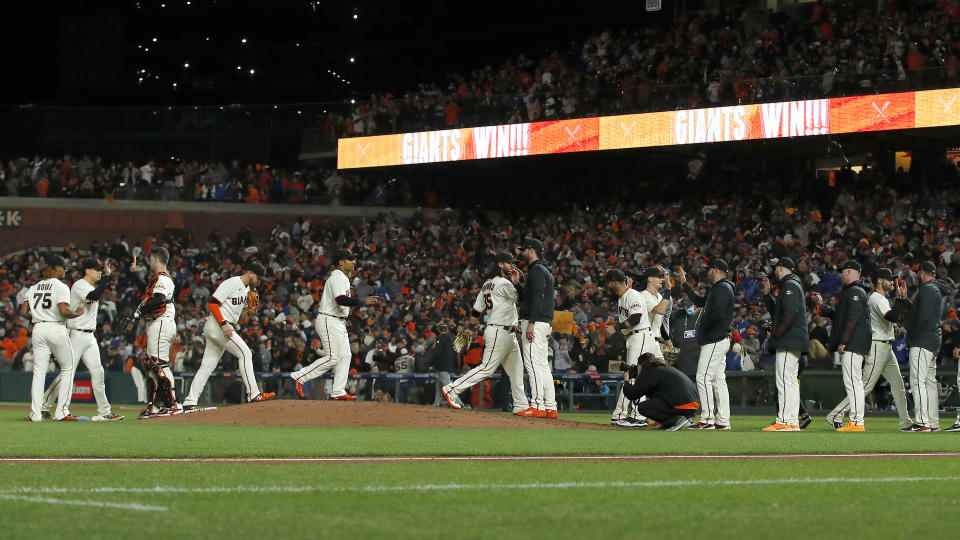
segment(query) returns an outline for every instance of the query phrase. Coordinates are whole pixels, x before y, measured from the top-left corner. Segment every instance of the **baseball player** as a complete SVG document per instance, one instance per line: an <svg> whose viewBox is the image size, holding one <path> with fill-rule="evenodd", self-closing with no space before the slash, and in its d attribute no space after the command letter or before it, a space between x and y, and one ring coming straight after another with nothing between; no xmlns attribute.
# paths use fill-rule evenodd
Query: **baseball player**
<svg viewBox="0 0 960 540"><path fill-rule="evenodd" d="M871 393L882 375L889 383L892 395L900 420L899 429L904 430L910 428L913 423L908 414L904 385L898 362L893 352L892 345L894 338L894 322L899 322L899 314L893 310L886 295L894 290L893 272L887 268L879 268L875 275L875 290L869 294L867 301L872 332L872 342L870 352L864 359L863 372L864 394ZM844 398L826 417L827 422L835 429L843 428L842 419L850 408L849 398Z"/></svg>
<svg viewBox="0 0 960 540"><path fill-rule="evenodd" d="M921 283L913 301L907 298L905 286L897 283L897 299L894 306L902 313L908 312L904 323L906 331L906 342L909 352L910 374L910 386L914 401L916 420L913 426L904 431L921 432L935 432L940 430L939 421L939 399L938 384L936 378L937 356L942 344L942 320L945 296L952 292L948 286L936 279L936 266L933 262L925 261L919 265L918 275Z"/></svg>
<svg viewBox="0 0 960 540"><path fill-rule="evenodd" d="M103 275L110 276L112 269L109 264L102 264L98 259L86 259L82 265L83 278L75 282L71 288L71 298L70 305L75 308L85 306L82 315L68 320L66 324L69 331L70 341L76 359L82 359L90 374L93 393L97 404L98 414L90 420L96 421L116 421L123 420L125 416L112 413L105 391L105 377L100 355L100 348L94 334L96 328L99 300L107 286L108 280L102 279ZM48 409L53 406L57 398L63 377L59 374L48 388L44 397L44 408ZM77 366L75 361L69 379L73 380Z"/></svg>
<svg viewBox="0 0 960 540"><path fill-rule="evenodd" d="M524 285L518 287L520 298L518 309L521 326L521 334L525 369L530 379L531 391L531 410L523 411L521 416L557 418L557 408L553 374L548 359L548 338L551 332L555 304L554 279L549 262L542 258L544 250L543 242L535 238L528 238L523 245L522 256L529 267Z"/></svg>
<svg viewBox="0 0 960 540"><path fill-rule="evenodd" d="M189 393L183 403L183 411L192 411L197 409L197 403L210 375L217 367L225 350L235 356L239 362L239 369L247 394L248 401L257 402L269 400L275 396L274 392L263 393L259 390L255 377L252 352L235 329L242 313L245 309L255 313L258 296L252 287L256 287L265 273L265 269L261 264L253 262L242 275L229 278L220 283L212 295L208 298L207 306L210 313L205 322L204 327L205 346L201 364L191 384Z"/></svg>
<svg viewBox="0 0 960 540"><path fill-rule="evenodd" d="M513 402L513 413L520 416L558 418L555 408L550 415L539 414L537 409L530 406L526 397L523 381L524 365L516 335L518 320L517 302L519 294L516 288L519 278L519 272L514 265L512 256L504 251L496 254L497 275L483 284L472 308L471 323L477 325L484 312L489 316L484 331L484 350L479 364L461 377L441 388L441 395L453 409L463 409L463 404L458 396L463 391L481 382L494 373L501 364L510 379Z"/></svg>
<svg viewBox="0 0 960 540"><path fill-rule="evenodd" d="M169 260L169 253L163 246L153 250L149 258L149 268L154 273L143 295L143 300L134 315L135 319L143 317L146 322L146 335L147 339L146 356L142 363L148 376L148 407L137 417L141 419L155 416L179 414L183 409L176 400L173 374L169 364L171 344L176 333L175 308L173 303L175 287L166 267Z"/></svg>
<svg viewBox="0 0 960 540"><path fill-rule="evenodd" d="M730 348L729 334L735 308L735 285L727 278L729 266L723 259L715 258L710 262L706 277L711 285L705 296L699 296L686 281L686 275L683 269L679 269L679 280L686 294L696 306L702 308L696 324L696 338L700 348L700 352L696 376L696 383L702 408L700 421L689 429L710 430L730 430L730 414L729 395L725 377L726 355Z"/></svg>
<svg viewBox="0 0 960 540"><path fill-rule="evenodd" d="M350 347L346 324L351 308L360 305L360 300L352 295L349 276L356 266L356 258L349 249L341 249L336 253L336 267L326 281L320 303L318 315L314 322L314 327L321 341L325 355L319 358L311 364L291 374L298 395L303 398L303 383L317 378L334 368L334 376L331 394L333 400L356 400L356 396L347 394L345 390L351 356ZM378 296L368 296L364 302L366 306L383 305L384 301Z"/></svg>
<svg viewBox="0 0 960 540"><path fill-rule="evenodd" d="M800 356L809 350L809 332L803 287L799 277L795 274L796 264L789 257L780 257L775 264L774 272L779 281L779 293L775 299L770 293L771 289L768 277L762 277L762 288L768 308L772 314L772 332L768 344L769 349L775 352L775 377L778 394L778 413L774 424L761 430L768 432L787 432L800 431L800 400L798 374Z"/></svg>
<svg viewBox="0 0 960 540"><path fill-rule="evenodd" d="M615 269L607 272L605 279L608 290L618 297L618 321L613 329L626 335L626 363L631 366L636 365L640 356L647 352L662 356L657 342L651 328L649 310L643 298L642 293L629 286L625 273ZM611 417L611 424L623 427L644 427L648 425L645 419L636 418L634 402L624 396L622 387L616 405Z"/></svg>
<svg viewBox="0 0 960 540"><path fill-rule="evenodd" d="M85 312L82 305L74 309L70 309L70 290L60 279L64 277L66 264L62 257L53 254L47 258L48 266L43 273L43 279L29 288L25 300L21 305L21 315L30 319L34 325L31 337L34 359L31 392L31 411L26 420L37 422L42 420L42 411L45 379L51 355L55 356L60 368L61 383L58 388L57 405L54 416L55 420L74 421L79 419L68 412L72 392L74 353L64 321L81 316Z"/></svg>
<svg viewBox="0 0 960 540"><path fill-rule="evenodd" d="M843 287L837 308L821 305L821 313L833 319L829 350L839 352L844 385L849 403L849 423L835 429L840 432L865 432L863 421L865 404L864 384L862 380L864 357L870 354L872 329L867 303L866 284L860 281L862 267L858 261L850 259L841 268L841 276ZM822 304L822 297L816 293L812 296L817 302Z"/></svg>

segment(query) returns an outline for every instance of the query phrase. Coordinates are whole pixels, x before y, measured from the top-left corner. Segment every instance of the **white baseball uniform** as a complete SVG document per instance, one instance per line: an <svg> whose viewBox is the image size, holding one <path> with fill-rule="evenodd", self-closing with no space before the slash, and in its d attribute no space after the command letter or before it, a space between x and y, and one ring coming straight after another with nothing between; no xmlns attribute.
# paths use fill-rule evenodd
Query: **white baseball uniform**
<svg viewBox="0 0 960 540"><path fill-rule="evenodd" d="M83 314L66 322L74 355L74 359L69 380L73 381L78 365L77 360L82 359L90 374L93 393L97 404L98 415L102 417L111 414L111 407L105 394L105 375L100 356L100 349L94 334L96 328L99 300L86 300L89 293L95 290L94 286L84 279L80 279L71 286L71 309L75 311L78 307L83 306L84 310ZM59 391L59 386L64 378L59 374L47 389L44 400L44 408L47 409L53 406Z"/></svg>
<svg viewBox="0 0 960 540"><path fill-rule="evenodd" d="M57 359L63 384L59 384L57 402L54 418L59 420L69 415L69 406L72 395L72 368L74 361L74 355L68 332L58 306L70 303L70 289L56 277L40 281L29 289L25 300L29 303L31 320L34 325L31 337L34 360L31 390L31 407L30 418L34 421L41 421L44 393L44 385L51 354Z"/></svg>
<svg viewBox="0 0 960 540"><path fill-rule="evenodd" d="M144 295L144 300L148 300L157 294L162 294L167 303L159 310L158 314L152 314L145 316L147 341L146 354L163 362L160 375L169 380L171 390L176 387L172 370L169 366L170 360L170 348L176 333L175 310L173 299L175 288L173 281L166 272L157 272Z"/></svg>
<svg viewBox="0 0 960 540"><path fill-rule="evenodd" d="M726 355L730 348L730 341L728 337L713 343L702 345L700 349L696 377L697 388L702 402L700 422L720 426L730 426L730 415L729 394L725 376L726 364Z"/></svg>
<svg viewBox="0 0 960 540"><path fill-rule="evenodd" d="M525 393L523 381L524 367L518 342L515 334L518 322L517 306L518 294L514 284L500 275L485 282L480 291L473 306L475 312L488 314L487 326L484 330L484 350L480 363L465 374L444 387L443 391L449 395L457 396L463 391L491 376L501 364L510 379L514 413L529 409L529 403Z"/></svg>
<svg viewBox="0 0 960 540"><path fill-rule="evenodd" d="M800 398L798 377L800 352L795 350L783 349L777 349L775 353L775 378L778 397L778 412L775 423L793 426L799 426L799 416Z"/></svg>
<svg viewBox="0 0 960 540"><path fill-rule="evenodd" d="M640 356L648 352L663 356L651 328L650 310L661 302L656 297L647 291L639 292L629 287L618 301L618 322L625 322L634 315L641 315L641 320L636 326L624 329L623 332L626 336L626 364L631 365L636 365ZM635 414L633 403L623 396L622 387L615 407L610 420L622 420ZM634 417L640 421L643 417ZM648 298L643 298L645 292ZM655 299L656 302L650 305Z"/></svg>
<svg viewBox="0 0 960 540"><path fill-rule="evenodd" d="M894 324L883 317L891 310L889 299L874 290L868 297L868 307L870 312L872 333L871 353L865 358L863 366L863 384L865 393L872 392L881 375L888 381L900 421L900 428L912 426L912 421L908 416L904 383L897 359L893 353L892 344L894 337ZM832 422L842 422L843 417L849 409L849 398L844 398L826 417Z"/></svg>
<svg viewBox="0 0 960 540"><path fill-rule="evenodd" d="M334 369L334 377L330 397L339 397L346 394L346 386L351 354L346 324L346 320L350 313L350 307L341 305L335 300L341 296L351 297L350 280L340 269L335 269L326 280L320 302L319 313L314 322L314 327L322 343L325 356L319 358L311 364L291 374L292 378L302 383L318 378L331 369Z"/></svg>
<svg viewBox="0 0 960 540"><path fill-rule="evenodd" d="M224 321L236 330L231 334L230 339L226 339L222 327L212 314L206 318L203 329L205 340L205 347L201 364L192 381L189 393L183 402L184 406L196 404L211 374L219 363L225 350L229 352L237 358L240 373L249 401L261 393L256 381L252 352L242 339L236 329L240 317L247 304L248 295L250 288L244 284L240 276L235 276L222 281L214 292L210 301L219 305L219 309Z"/></svg>

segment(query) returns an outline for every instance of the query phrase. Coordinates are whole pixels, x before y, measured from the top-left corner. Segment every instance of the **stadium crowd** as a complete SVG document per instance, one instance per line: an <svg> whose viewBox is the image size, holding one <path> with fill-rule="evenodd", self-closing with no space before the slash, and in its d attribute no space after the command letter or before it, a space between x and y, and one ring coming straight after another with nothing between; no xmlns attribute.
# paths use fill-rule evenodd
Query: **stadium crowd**
<svg viewBox="0 0 960 540"><path fill-rule="evenodd" d="M324 121L323 132L332 138L612 114L900 91L958 84L960 77L960 8L955 0L885 0L878 11L876 2L818 2L814 4L789 3L777 11L753 12L732 7L716 11L701 10L681 13L675 25L651 24L627 30L604 30L570 42L566 49L547 49L539 57L523 54L472 71L448 74L442 81L423 82L396 98L393 93L381 93L354 104L349 112L330 114Z"/></svg>
<svg viewBox="0 0 960 540"><path fill-rule="evenodd" d="M138 239L115 238L85 246L67 246L62 254L75 269L86 256L115 260L117 268L101 304L99 337L107 371L125 370L143 349L142 337L130 343L110 324L135 308L141 294L129 268L142 279L146 275L145 254L158 244L171 249L170 271L177 286L178 331L173 363L175 371L194 371L202 354L206 299L219 281L236 274L250 261L263 262L271 278L263 285L260 316L241 320L240 331L256 355L259 370L288 373L316 357L318 344L312 324L332 250L343 245L358 254L358 269L353 283L357 296L383 295L387 306L360 308L348 319L353 351L352 370L393 372L397 356L409 356L416 372L429 372L437 322L449 320L454 328L466 322L479 285L487 278L494 252L517 247L530 234L542 239L557 282L557 309L573 312L573 335L555 335L552 344L553 365L556 371L603 372L623 355L623 337L612 329L617 304L598 281L608 268L640 268L656 263L673 270L683 267L702 290L707 262L718 257L728 261L737 292L737 313L731 330L744 366L765 364L764 322L771 317L759 293L758 278L771 274L771 259L788 255L795 260L807 290L820 292L830 303L841 286L838 268L850 257L863 262L865 277L881 266L892 268L912 288L917 286L916 266L925 259L938 262L938 277L955 290L960 278L960 224L951 219L960 203L958 192L900 194L864 170L861 182L855 181L835 190L825 212L814 204L794 202L773 193L736 194L720 199L690 197L688 202L630 205L612 201L585 210L574 204L541 214L522 217L477 211L418 213L403 221L386 212L373 220L346 222L312 218L277 224L266 238L254 238L248 228L228 238L215 232L201 240L182 230L167 230L156 238ZM28 325L15 311L18 295L37 278L43 265L40 250L30 250L7 257L0 268L0 298L3 304L0 332L0 369L29 369ZM949 296L941 362L950 363L958 340L957 296ZM695 321L696 309L679 296L670 316L672 327L681 329ZM811 336L825 344L831 325L814 311ZM811 364L827 370L835 367L832 357L811 353ZM681 331L673 344L681 350L680 367L690 370ZM466 364L479 362L479 345L460 358ZM222 368L236 366L227 354Z"/></svg>

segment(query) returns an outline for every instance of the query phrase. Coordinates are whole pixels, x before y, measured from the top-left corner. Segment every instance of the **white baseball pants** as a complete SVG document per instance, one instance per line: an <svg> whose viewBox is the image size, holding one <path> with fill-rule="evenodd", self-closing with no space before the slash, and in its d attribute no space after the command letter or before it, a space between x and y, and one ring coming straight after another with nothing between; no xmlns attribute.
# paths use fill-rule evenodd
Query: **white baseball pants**
<svg viewBox="0 0 960 540"><path fill-rule="evenodd" d="M199 398L210 376L220 362L224 351L228 352L238 359L238 368L247 393L247 400L255 398L260 392L255 376L252 352L235 330L228 341L225 337L222 328L213 317L207 317L204 326L205 347L201 363L192 381L189 393L182 405L196 405Z"/></svg>
<svg viewBox="0 0 960 540"><path fill-rule="evenodd" d="M702 407L700 422L726 426L730 425L730 410L729 395L725 377L726 355L730 348L730 341L728 337L717 342L701 346L696 377L696 383Z"/></svg>
<svg viewBox="0 0 960 540"><path fill-rule="evenodd" d="M443 387L443 391L456 396L492 375L502 365L510 380L513 399L513 413L528 409L529 405L523 383L524 365L521 355L520 348L514 333L502 327L491 325L487 325L484 331L484 350L480 364L476 366L459 378Z"/></svg>
<svg viewBox="0 0 960 540"><path fill-rule="evenodd" d="M31 390L31 407L30 418L34 421L41 421L44 396L44 386L51 355L56 358L60 369L60 376L62 383L58 388L57 406L53 417L59 420L69 415L69 406L72 395L74 354L66 327L62 323L54 322L41 322L34 325L31 337L34 360Z"/></svg>
<svg viewBox="0 0 960 540"><path fill-rule="evenodd" d="M800 352L795 350L777 350L775 354L775 377L778 396L778 413L776 419L776 423L794 426L799 426L799 412L800 400L798 376L798 368Z"/></svg>
<svg viewBox="0 0 960 540"><path fill-rule="evenodd" d="M849 414L850 422L856 425L863 425L863 421L865 404L865 396L863 380L862 376L864 357L860 354L849 351L845 351L840 357L844 388L847 394L847 399L849 403Z"/></svg>
<svg viewBox="0 0 960 540"><path fill-rule="evenodd" d="M351 354L349 340L345 322L341 319L320 314L314 322L314 327L321 341L325 354L309 365L292 373L291 377L302 383L318 378L331 369L334 369L334 377L330 397L338 397L346 394L345 389L348 377Z"/></svg>
<svg viewBox="0 0 960 540"><path fill-rule="evenodd" d="M662 358L662 351L654 335L650 329L646 329L633 333L628 336L626 342L626 358L625 362L629 365L636 365L640 356L645 353L650 352ZM611 416L611 420L621 420L628 417L632 417L641 420L646 419L641 415L636 415L635 408L632 401L624 397L623 392L621 387L616 405Z"/></svg>
<svg viewBox="0 0 960 540"><path fill-rule="evenodd" d="M77 359L82 360L90 373L92 389L97 406L99 416L104 416L111 413L111 407L107 399L105 391L105 378L104 369L101 362L99 347L93 333L76 330L68 330L75 359L72 366L72 370L69 379L74 381L78 363ZM44 398L44 410L52 407L57 399L60 385L63 378L59 373L47 389Z"/></svg>
<svg viewBox="0 0 960 540"><path fill-rule="evenodd" d="M892 395L900 419L899 428L910 427L913 422L908 416L904 383L897 359L893 353L892 344L873 340L870 354L864 358L863 373L864 395L871 393L882 375L889 383ZM828 420L841 422L850 405L849 398L844 398L827 416Z"/></svg>
<svg viewBox="0 0 960 540"><path fill-rule="evenodd" d="M166 366L161 369L159 375L167 379L171 389L175 389L176 387L172 369L168 366L171 362L170 354L170 350L173 340L176 335L176 325L175 321L172 317L162 316L147 322L146 327L147 341L146 354L151 357L156 358L163 362ZM153 400L153 396L148 396L148 401Z"/></svg>
<svg viewBox="0 0 960 540"><path fill-rule="evenodd" d="M534 322L534 337L532 341L527 339L526 331L530 321L523 320L520 326L523 351L523 363L530 380L531 390L530 406L539 410L557 410L553 374L548 358L548 338L552 328L552 324L545 322Z"/></svg>
<svg viewBox="0 0 960 540"><path fill-rule="evenodd" d="M936 353L920 347L910 347L909 351L910 381L911 391L914 401L916 423L931 428L939 428L939 395L936 377Z"/></svg>

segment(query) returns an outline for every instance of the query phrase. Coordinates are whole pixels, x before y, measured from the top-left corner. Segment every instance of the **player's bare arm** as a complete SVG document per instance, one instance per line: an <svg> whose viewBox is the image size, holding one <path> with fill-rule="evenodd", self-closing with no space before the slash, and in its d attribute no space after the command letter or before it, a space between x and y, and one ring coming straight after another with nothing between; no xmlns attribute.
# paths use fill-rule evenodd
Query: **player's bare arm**
<svg viewBox="0 0 960 540"><path fill-rule="evenodd" d="M78 317L84 313L84 309L83 306L78 306L76 311L71 310L68 303L59 303L58 306L59 313L66 319L72 319Z"/></svg>

